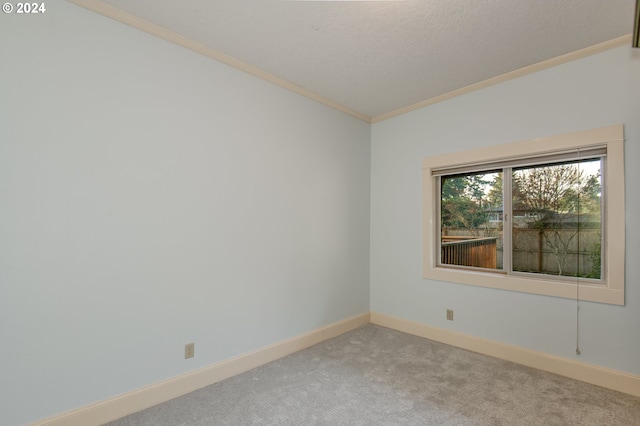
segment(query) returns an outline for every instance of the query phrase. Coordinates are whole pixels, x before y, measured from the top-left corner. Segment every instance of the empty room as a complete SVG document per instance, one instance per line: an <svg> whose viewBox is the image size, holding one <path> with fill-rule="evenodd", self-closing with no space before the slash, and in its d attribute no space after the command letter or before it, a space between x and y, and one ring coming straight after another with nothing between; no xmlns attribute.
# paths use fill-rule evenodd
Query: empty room
<svg viewBox="0 0 640 426"><path fill-rule="evenodd" d="M555 1L469 0L310 1L260 0L47 0L33 3L3 2L0 30L0 426L179 425L640 425L640 93L639 2L632 0Z"/></svg>

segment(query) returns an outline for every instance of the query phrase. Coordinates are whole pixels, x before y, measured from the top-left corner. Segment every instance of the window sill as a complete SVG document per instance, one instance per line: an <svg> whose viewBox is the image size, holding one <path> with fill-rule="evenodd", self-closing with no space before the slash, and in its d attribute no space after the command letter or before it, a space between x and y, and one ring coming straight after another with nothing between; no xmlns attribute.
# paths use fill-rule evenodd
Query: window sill
<svg viewBox="0 0 640 426"><path fill-rule="evenodd" d="M435 267L427 266L424 272L424 277L432 280L449 282L486 287L497 289L573 299L579 298L581 300L620 305L624 305L624 291L611 289L605 283L595 285L591 282L571 282L563 280L556 280L517 275L509 275L505 273L487 272L441 267Z"/></svg>

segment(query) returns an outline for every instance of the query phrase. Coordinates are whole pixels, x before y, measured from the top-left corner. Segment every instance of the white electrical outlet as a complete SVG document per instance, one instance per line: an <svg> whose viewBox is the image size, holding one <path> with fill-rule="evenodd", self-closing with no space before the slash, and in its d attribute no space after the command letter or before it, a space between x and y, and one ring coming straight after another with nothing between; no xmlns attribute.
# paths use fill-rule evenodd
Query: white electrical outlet
<svg viewBox="0 0 640 426"><path fill-rule="evenodd" d="M185 345L185 359L192 358L196 355L195 354L194 343L189 343Z"/></svg>
<svg viewBox="0 0 640 426"><path fill-rule="evenodd" d="M453 321L454 317L454 311L450 309L447 309L446 312L446 319L452 321Z"/></svg>

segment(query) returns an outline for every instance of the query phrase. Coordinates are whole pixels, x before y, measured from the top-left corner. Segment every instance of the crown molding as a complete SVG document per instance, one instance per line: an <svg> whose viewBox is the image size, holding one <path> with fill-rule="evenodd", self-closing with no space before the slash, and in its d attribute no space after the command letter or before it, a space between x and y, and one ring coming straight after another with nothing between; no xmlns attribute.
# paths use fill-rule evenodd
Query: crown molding
<svg viewBox="0 0 640 426"><path fill-rule="evenodd" d="M206 46L156 24L152 23L97 0L68 0L69 2L142 31L210 58L249 74L316 101L371 124L371 117L365 115L298 85L217 50Z"/></svg>
<svg viewBox="0 0 640 426"><path fill-rule="evenodd" d="M212 59L306 97L359 119L368 123L376 123L478 90L569 62L629 44L632 40L632 33L620 37L514 70L419 102L387 113L371 117L354 110L305 88L217 50L201 44L163 27L140 18L97 0L66 0L71 3L122 23Z"/></svg>
<svg viewBox="0 0 640 426"><path fill-rule="evenodd" d="M533 73L603 52L612 49L626 45L631 43L632 37L631 33L623 36L601 43L546 60L494 77L430 98L412 105L407 106L388 113L372 117L371 122L375 123L441 102L475 91Z"/></svg>

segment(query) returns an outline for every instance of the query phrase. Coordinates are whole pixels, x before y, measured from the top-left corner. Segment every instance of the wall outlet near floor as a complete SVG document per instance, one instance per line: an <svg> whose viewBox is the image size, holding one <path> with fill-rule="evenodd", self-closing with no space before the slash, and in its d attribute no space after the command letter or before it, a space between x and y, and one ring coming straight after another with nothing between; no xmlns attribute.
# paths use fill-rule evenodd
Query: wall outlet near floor
<svg viewBox="0 0 640 426"><path fill-rule="evenodd" d="M450 309L447 309L446 312L446 319L452 321L454 320L454 311Z"/></svg>
<svg viewBox="0 0 640 426"><path fill-rule="evenodd" d="M185 350L184 355L185 353L185 359L192 358L193 358L195 354L194 343L189 343L185 345Z"/></svg>

